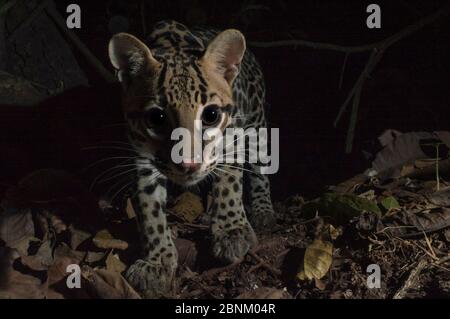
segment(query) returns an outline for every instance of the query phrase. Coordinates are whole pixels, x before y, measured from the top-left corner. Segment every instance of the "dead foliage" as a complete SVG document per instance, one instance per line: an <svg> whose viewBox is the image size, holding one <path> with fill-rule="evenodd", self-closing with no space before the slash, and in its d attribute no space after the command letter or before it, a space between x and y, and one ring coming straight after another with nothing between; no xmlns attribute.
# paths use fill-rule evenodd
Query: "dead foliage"
<svg viewBox="0 0 450 319"><path fill-rule="evenodd" d="M376 178L354 178L334 187L317 199L306 200L296 195L274 205L279 215L277 226L265 233L259 234L259 245L240 260L230 265L218 264L210 254L207 242L209 236L205 210L194 194L184 194L168 206L169 221L173 228L179 253L179 268L174 289L168 298L345 298L395 298L450 297L449 244L450 198L448 185L442 179L440 191L436 190L436 180L422 180L401 176L387 181L381 181ZM81 226L80 219L70 215L87 206L82 201L89 197L76 187L62 189L58 184L76 183L71 177L50 170L35 173L4 195L0 217L0 298L141 298L121 275L138 256L135 216L130 205L94 228ZM81 289L68 289L66 282L69 274L66 267L71 264L81 265ZM367 266L377 264L381 270L381 288L369 288ZM32 176L48 177L47 182L52 180L53 186L40 187L40 192L32 191Z"/></svg>

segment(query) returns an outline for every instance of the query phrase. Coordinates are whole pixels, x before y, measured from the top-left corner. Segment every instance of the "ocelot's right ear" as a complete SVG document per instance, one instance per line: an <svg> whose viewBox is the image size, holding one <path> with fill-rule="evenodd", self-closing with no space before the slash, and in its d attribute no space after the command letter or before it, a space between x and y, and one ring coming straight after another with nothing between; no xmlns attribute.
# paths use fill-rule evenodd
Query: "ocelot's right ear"
<svg viewBox="0 0 450 319"><path fill-rule="evenodd" d="M161 64L153 57L149 48L145 44L135 37L126 33L120 33L113 36L109 43L109 48L108 48L110 60L115 69L118 70L118 80L126 87L133 78L146 73L150 74L156 71Z"/></svg>

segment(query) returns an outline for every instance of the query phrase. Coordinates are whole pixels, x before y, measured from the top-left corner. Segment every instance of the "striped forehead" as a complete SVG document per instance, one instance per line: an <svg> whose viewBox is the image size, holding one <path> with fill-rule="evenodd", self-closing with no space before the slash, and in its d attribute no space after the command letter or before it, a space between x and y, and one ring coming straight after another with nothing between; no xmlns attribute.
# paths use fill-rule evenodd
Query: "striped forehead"
<svg viewBox="0 0 450 319"><path fill-rule="evenodd" d="M160 89L163 89L168 104L177 109L183 108L187 108L195 110L201 105L205 104L207 101L207 84L200 69L195 61L187 61L183 59L175 59L172 61L167 61L166 66L163 67L161 76Z"/></svg>

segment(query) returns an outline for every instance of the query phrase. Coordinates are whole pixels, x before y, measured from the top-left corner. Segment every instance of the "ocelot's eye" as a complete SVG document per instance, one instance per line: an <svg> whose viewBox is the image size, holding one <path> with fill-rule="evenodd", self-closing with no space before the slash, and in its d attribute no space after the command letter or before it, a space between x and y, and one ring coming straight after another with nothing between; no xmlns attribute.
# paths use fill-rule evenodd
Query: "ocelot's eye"
<svg viewBox="0 0 450 319"><path fill-rule="evenodd" d="M205 107L202 114L202 120L203 124L208 126L212 126L218 123L221 119L222 112L221 112L220 108L216 105L210 105L206 107Z"/></svg>
<svg viewBox="0 0 450 319"><path fill-rule="evenodd" d="M166 114L162 109L154 107L145 113L145 117L146 123L149 127L156 127L154 128L160 127L165 124L167 118Z"/></svg>

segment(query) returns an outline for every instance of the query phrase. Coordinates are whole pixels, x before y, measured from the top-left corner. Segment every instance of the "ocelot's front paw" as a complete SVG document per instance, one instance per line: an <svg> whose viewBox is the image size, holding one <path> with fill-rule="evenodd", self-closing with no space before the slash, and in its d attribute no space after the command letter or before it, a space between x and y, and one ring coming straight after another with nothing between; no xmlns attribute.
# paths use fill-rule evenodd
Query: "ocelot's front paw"
<svg viewBox="0 0 450 319"><path fill-rule="evenodd" d="M176 262L172 265L164 265L160 263L139 259L126 271L125 277L128 281L136 290L142 294L144 298L156 298L169 295L173 289L175 284L174 280L177 265Z"/></svg>
<svg viewBox="0 0 450 319"><path fill-rule="evenodd" d="M269 227L275 225L276 221L276 215L273 209L271 208L261 208L257 207L259 208L253 208L251 214L249 214L249 219L250 223L254 228L254 229L258 231L261 230L265 230Z"/></svg>
<svg viewBox="0 0 450 319"><path fill-rule="evenodd" d="M233 229L216 231L216 233L213 233L213 252L214 256L226 262L231 263L237 261L241 258L246 255L249 250L256 245L257 239L255 234L251 226L247 223L247 224Z"/></svg>

